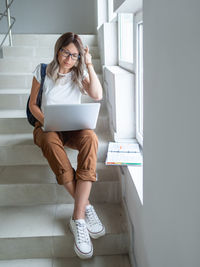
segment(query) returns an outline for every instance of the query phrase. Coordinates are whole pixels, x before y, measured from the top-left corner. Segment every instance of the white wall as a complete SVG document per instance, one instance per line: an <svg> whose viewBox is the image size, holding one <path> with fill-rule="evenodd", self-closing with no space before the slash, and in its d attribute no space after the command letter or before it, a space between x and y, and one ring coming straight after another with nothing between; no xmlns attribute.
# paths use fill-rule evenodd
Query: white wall
<svg viewBox="0 0 200 267"><path fill-rule="evenodd" d="M13 27L13 33L63 33L69 31L84 34L96 34L97 22L97 7L96 0L41 0L15 0L11 8L11 15L15 17L16 19L15 25ZM6 22L5 18L4 21L0 23L0 33L4 33L7 31ZM1 8L2 10L5 1L1 0Z"/></svg>
<svg viewBox="0 0 200 267"><path fill-rule="evenodd" d="M107 22L108 16L107 4L107 0L96 0L95 3L96 1L97 11L97 28L99 29L103 23Z"/></svg>
<svg viewBox="0 0 200 267"><path fill-rule="evenodd" d="M199 14L200 6L200 1L194 0L176 0L172 1L160 0L144 0L143 5L144 33L144 147L143 151L144 157L144 206L140 204L134 185L128 175L125 180L126 186L126 200L133 225L134 233L134 252L138 267L200 267L200 262L200 168L199 160L200 148L200 124L199 120L200 108L199 70L200 62L200 18Z"/></svg>

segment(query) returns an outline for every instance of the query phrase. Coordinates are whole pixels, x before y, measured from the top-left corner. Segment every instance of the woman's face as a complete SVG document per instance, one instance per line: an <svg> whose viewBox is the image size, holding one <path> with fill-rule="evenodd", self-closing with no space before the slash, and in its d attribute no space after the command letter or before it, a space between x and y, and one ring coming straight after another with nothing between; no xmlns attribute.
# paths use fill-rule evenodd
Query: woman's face
<svg viewBox="0 0 200 267"><path fill-rule="evenodd" d="M62 47L58 53L58 60L60 68L62 71L66 72L70 71L71 68L75 65L78 60L79 51L73 43L70 43L70 44L64 47Z"/></svg>

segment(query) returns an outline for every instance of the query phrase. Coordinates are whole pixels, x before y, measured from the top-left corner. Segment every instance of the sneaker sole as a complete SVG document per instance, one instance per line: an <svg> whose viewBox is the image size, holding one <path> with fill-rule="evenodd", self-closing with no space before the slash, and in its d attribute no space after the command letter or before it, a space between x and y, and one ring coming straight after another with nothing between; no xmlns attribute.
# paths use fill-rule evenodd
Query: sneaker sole
<svg viewBox="0 0 200 267"><path fill-rule="evenodd" d="M105 235L105 226L102 231L97 233L93 233L88 230L90 237L94 239L97 239Z"/></svg>
<svg viewBox="0 0 200 267"><path fill-rule="evenodd" d="M92 246L92 250L88 253L84 253L80 251L77 247L75 241L74 244L74 250L78 257L82 259L88 259L92 257L93 255L93 244ZM69 226L71 233L72 231L73 237L74 235L74 234L70 223L69 222Z"/></svg>

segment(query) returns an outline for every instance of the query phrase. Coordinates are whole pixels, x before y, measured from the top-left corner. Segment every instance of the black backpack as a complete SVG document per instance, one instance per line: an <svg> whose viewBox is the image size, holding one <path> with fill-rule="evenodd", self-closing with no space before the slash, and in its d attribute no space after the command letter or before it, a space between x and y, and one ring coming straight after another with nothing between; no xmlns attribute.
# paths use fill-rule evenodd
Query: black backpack
<svg viewBox="0 0 200 267"><path fill-rule="evenodd" d="M39 108L41 107L42 98L43 86L44 81L46 73L46 70L47 64L41 63L41 83L36 103ZM27 102L26 110L27 118L29 123L33 126L35 126L35 123L37 120L32 114L29 108L30 95Z"/></svg>

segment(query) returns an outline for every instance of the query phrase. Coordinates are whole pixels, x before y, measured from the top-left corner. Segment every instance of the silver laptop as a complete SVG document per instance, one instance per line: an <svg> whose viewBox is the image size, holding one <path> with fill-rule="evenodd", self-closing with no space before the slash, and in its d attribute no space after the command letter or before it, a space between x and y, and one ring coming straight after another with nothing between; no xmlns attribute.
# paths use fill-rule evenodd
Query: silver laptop
<svg viewBox="0 0 200 267"><path fill-rule="evenodd" d="M50 105L44 106L44 131L68 131L86 129L95 129L100 108L100 103L84 103L83 104L79 104L57 105Z"/></svg>

